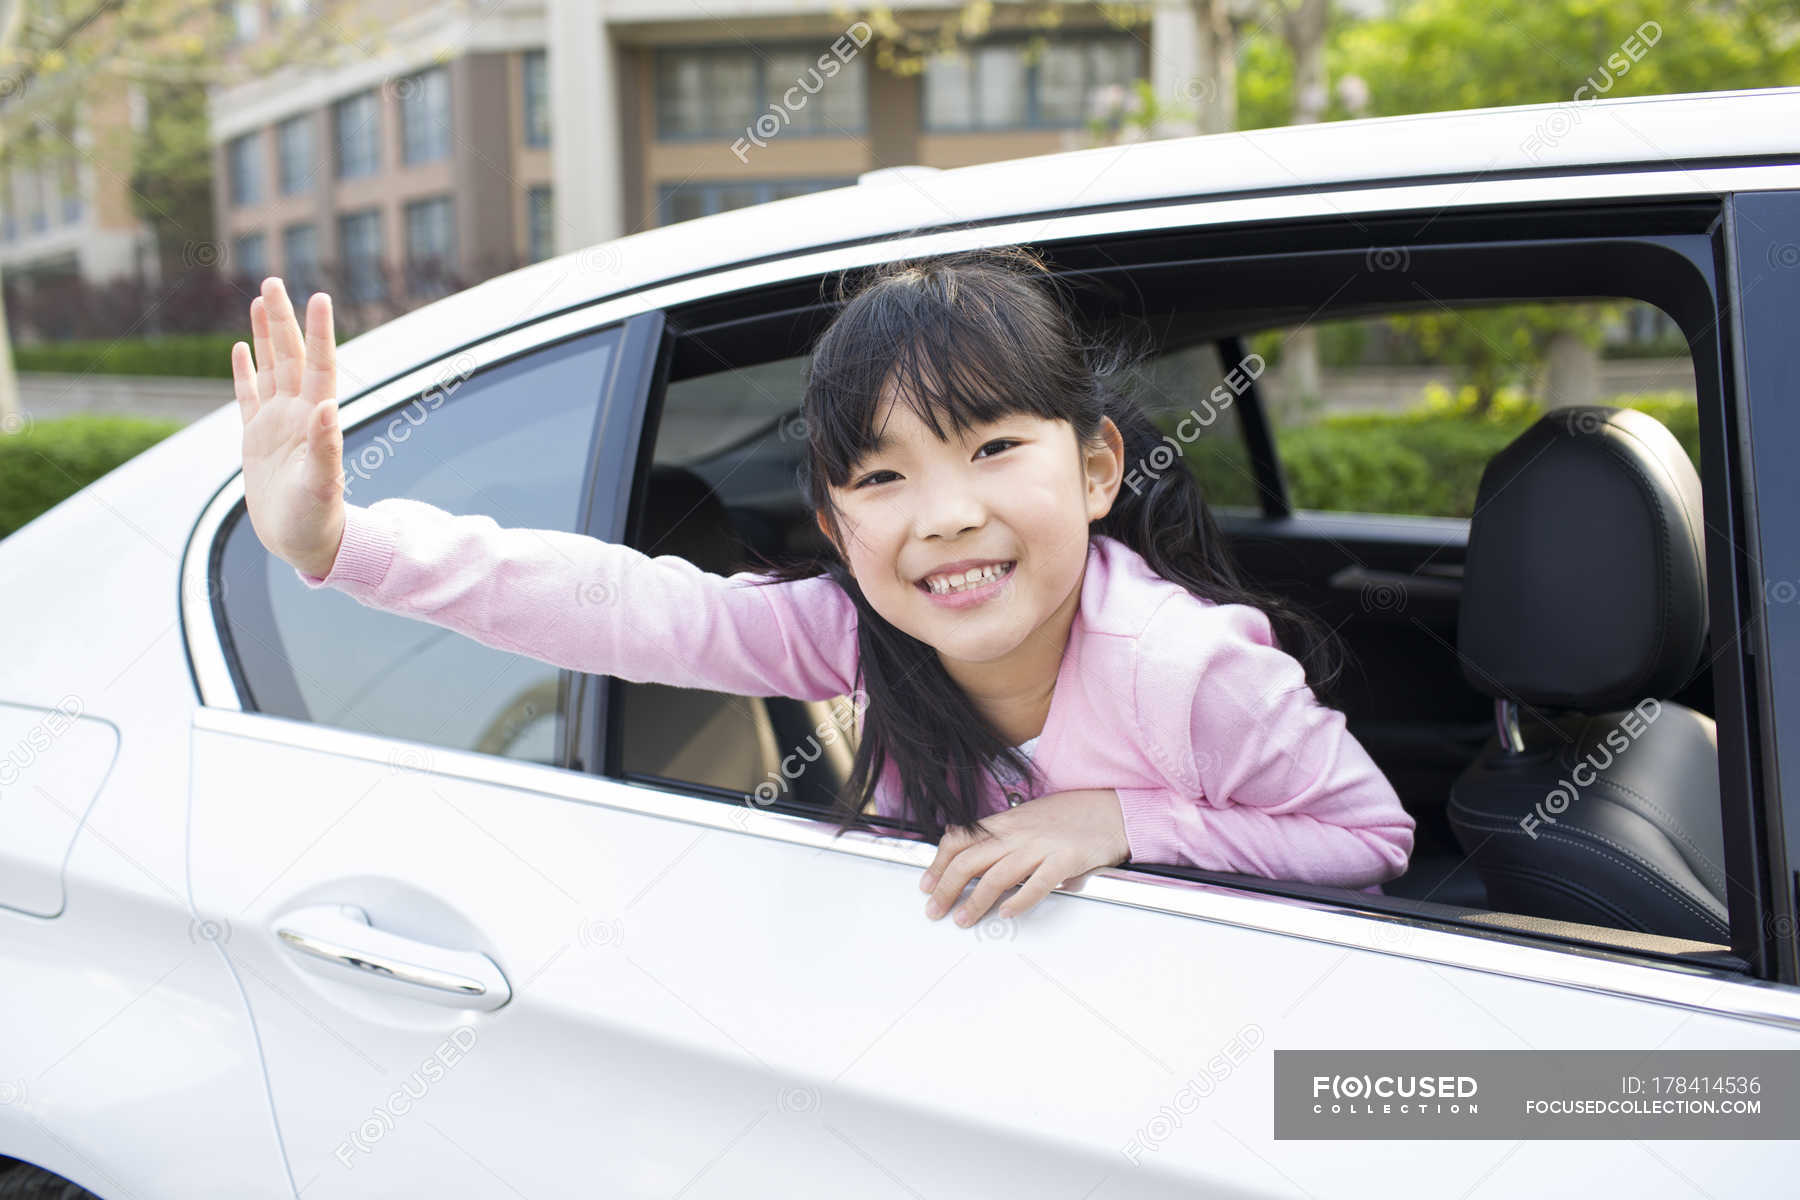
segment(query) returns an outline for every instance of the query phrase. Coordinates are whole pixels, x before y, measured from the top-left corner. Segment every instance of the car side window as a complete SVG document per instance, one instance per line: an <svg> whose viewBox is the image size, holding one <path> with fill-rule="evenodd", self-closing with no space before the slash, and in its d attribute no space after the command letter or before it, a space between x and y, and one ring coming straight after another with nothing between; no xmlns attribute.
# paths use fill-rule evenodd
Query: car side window
<svg viewBox="0 0 1800 1200"><path fill-rule="evenodd" d="M1674 322L1656 307L1631 299L1428 308L1260 332L1247 343L1269 366L1257 384L1270 418L1292 506L1297 509L1392 515L1466 518L1471 515L1482 469L1490 458L1549 408L1592 403L1636 409L1652 414L1677 436L1699 469L1698 424L1694 369L1686 342ZM1309 331L1316 352L1300 353L1299 329Z"/></svg>
<svg viewBox="0 0 1800 1200"><path fill-rule="evenodd" d="M795 476L807 444L801 409L807 356L793 356L721 369L710 359L695 373L669 381L664 393L640 528L632 544L647 554L676 554L718 575L754 568L759 555L770 559L827 553ZM623 687L621 765L625 774L673 781L813 809L829 808L848 779L856 750L851 698L809 702L780 697L745 697L627 682ZM1231 373L1212 341L1158 350L1137 366L1130 380L1154 422L1169 435L1170 462L1147 456L1145 470L1191 468L1202 481L1212 504L1256 506L1256 489L1236 409L1214 395ZM795 754L807 765L794 771Z"/></svg>
<svg viewBox="0 0 1800 1200"><path fill-rule="evenodd" d="M266 553L241 509L225 540L218 569L225 628L221 630L247 710L436 745L555 765L565 715L559 708L560 672L545 662L496 650L431 624L368 608L337 592L307 590L287 564ZM503 526L578 531L594 429L619 334L614 328L560 343L471 376L467 357L446 363L438 383L406 404L345 431L346 502L366 506L388 497L414 498L458 514L487 514Z"/></svg>

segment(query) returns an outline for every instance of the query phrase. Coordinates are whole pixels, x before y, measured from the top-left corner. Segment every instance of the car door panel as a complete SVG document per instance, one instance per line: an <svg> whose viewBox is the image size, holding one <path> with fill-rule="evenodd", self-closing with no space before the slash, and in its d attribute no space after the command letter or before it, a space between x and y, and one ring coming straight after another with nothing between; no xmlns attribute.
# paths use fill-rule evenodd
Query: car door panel
<svg viewBox="0 0 1800 1200"><path fill-rule="evenodd" d="M1056 895L1018 921L987 920L968 930L925 919L917 879L929 848L910 845L912 864L733 828L730 809L664 792L520 764L501 783L462 752L434 751L399 770L382 740L328 730L293 739L285 721L207 713L196 730L195 839L235 847L195 875L202 915L234 926L228 951L249 992L295 1180L331 1195L556 1196L939 1194L1195 1195L1388 1194L1392 1144L1271 1141L1273 1048L1789 1048L1792 1033L1727 1017L1407 958L1407 930L1395 927L1391 953L1347 947L1075 895ZM270 928L295 907L350 903L401 936L489 956L513 989L509 1003L485 1013L380 991L354 969L335 981L305 968ZM1493 1170L1496 1194L1566 1187L1571 1156L1546 1147L1513 1156L1503 1144L1409 1143L1412 1167L1458 1192ZM1681 1169L1729 1193L1780 1162L1776 1143L1684 1143ZM1669 1168L1631 1144L1592 1154L1615 1183L1660 1188ZM707 824L655 815L658 804L712 817ZM272 781L248 795L232 782L258 770ZM755 812L752 823L811 822Z"/></svg>

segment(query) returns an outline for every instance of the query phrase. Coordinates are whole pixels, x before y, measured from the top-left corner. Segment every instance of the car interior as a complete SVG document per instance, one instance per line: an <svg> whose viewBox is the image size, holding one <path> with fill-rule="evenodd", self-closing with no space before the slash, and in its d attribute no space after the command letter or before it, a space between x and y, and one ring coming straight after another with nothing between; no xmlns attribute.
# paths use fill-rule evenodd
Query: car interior
<svg viewBox="0 0 1800 1200"><path fill-rule="evenodd" d="M1375 897L1338 889L1156 865L1141 870L1383 912L1692 961L1731 963L1710 665L1719 651L1709 634L1700 478L1675 435L1649 414L1603 405L1549 410L1487 463L1472 519L1295 510L1288 502L1269 414L1253 381L1209 438L1228 439L1253 505L1214 502L1217 520L1243 570L1260 587L1306 607L1344 638L1350 661L1332 700L1419 822L1410 868ZM831 315L814 280L670 314L666 384L646 413L643 486L633 500L628 541L648 554L675 553L721 575L797 554L828 554L795 481L804 439L794 436L807 347ZM780 759L846 706L709 693L618 681L621 775L751 804L758 782L781 778ZM1210 347L1212 364L1242 362L1250 334L1299 327L1320 311L1304 262L1267 265L1254 288L1221 265L1208 300L1196 299L1191 262L1106 275L1094 254L1075 300L1094 332L1148 331L1166 362L1195 347ZM829 808L853 761L853 730L844 731L783 789L774 809L815 816ZM1365 270L1331 302L1332 316L1394 313L1442 303ZM1185 393L1163 397L1180 412L1202 401L1219 381L1217 370L1187 370ZM1493 297L1536 298L1533 282L1491 277ZM1453 295L1455 263L1446 258L1441 295ZM1419 269L1411 282L1441 280Z"/></svg>

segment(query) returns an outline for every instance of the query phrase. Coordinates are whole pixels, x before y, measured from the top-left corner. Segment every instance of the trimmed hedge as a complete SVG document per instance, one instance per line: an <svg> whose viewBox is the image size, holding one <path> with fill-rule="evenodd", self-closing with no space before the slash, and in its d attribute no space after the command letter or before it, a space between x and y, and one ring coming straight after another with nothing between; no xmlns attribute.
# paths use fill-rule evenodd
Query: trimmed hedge
<svg viewBox="0 0 1800 1200"><path fill-rule="evenodd" d="M166 336L154 339L107 340L58 342L13 347L15 369L20 372L94 373L231 379L230 350L235 341L250 341L247 329L243 334L215 333Z"/></svg>
<svg viewBox="0 0 1800 1200"><path fill-rule="evenodd" d="M84 415L31 423L18 433L0 436L0 537L10 534L92 482L184 426L182 422L129 417Z"/></svg>
<svg viewBox="0 0 1800 1200"><path fill-rule="evenodd" d="M1429 388L1423 405L1404 412L1329 416L1316 423L1278 431L1277 440L1294 506L1307 509L1459 517L1471 515L1482 469L1490 458L1543 414L1539 405L1504 391L1487 415L1472 416L1473 389L1452 398L1444 388ZM77 416L30 424L22 433L0 437L0 536L4 536L183 426L181 422L110 416ZM1182 447L1181 459L1199 480L1210 505L1258 505L1236 430L1228 426ZM1679 393L1614 397L1609 404L1646 411L1670 429L1699 468L1697 410L1692 400ZM1158 423L1172 438L1183 413L1161 414Z"/></svg>
<svg viewBox="0 0 1800 1200"><path fill-rule="evenodd" d="M1472 514L1482 470L1490 459L1543 414L1543 408L1516 392L1502 392L1486 415L1473 416L1473 388L1452 397L1445 388L1427 387L1424 404L1400 413L1333 414L1314 423L1276 430L1276 439L1294 508L1464 518ZM1201 483L1210 504L1257 506L1254 488L1233 431L1185 446L1183 456ZM1642 410L1668 426L1699 469L1697 410L1692 398L1673 392L1610 398L1608 405ZM1161 416L1158 423L1171 437L1182 413Z"/></svg>

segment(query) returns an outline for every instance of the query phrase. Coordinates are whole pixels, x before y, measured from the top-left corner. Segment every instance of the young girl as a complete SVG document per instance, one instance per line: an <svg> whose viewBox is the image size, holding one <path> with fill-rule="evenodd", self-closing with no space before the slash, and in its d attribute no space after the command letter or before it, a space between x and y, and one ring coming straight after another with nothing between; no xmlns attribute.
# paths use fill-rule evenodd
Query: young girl
<svg viewBox="0 0 1800 1200"><path fill-rule="evenodd" d="M805 391L802 483L832 558L722 578L683 561L561 531L513 529L398 497L363 507L344 503L330 298L310 301L305 341L280 279L268 279L250 309L256 352L237 342L231 356L244 433L245 502L257 537L304 581L571 670L749 695L859 699L857 756L837 813L841 830L868 824L863 807L922 826L939 851L920 883L935 920L980 876L955 919L968 926L1016 885L999 914L1019 915L1072 876L1124 862L1175 864L1374 890L1406 869L1415 827L1390 784L1319 693L1335 674L1335 644L1315 620L1243 587L1191 472L1145 469L1163 437L1121 383L1134 356L1081 338L1041 259L1018 249L974 252L877 268L854 290L840 282L841 311L813 348Z"/></svg>

